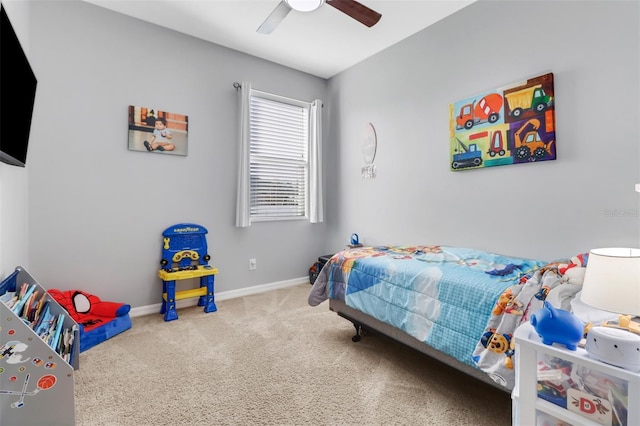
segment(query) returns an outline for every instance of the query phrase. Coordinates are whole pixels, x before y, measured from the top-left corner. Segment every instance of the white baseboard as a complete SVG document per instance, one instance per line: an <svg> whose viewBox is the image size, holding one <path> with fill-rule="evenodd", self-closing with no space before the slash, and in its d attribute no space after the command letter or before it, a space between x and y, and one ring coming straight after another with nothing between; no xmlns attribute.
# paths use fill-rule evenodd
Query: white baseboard
<svg viewBox="0 0 640 426"><path fill-rule="evenodd" d="M291 287L296 285L309 283L309 277L303 277L294 279L259 285L241 289L226 291L218 293L214 293L216 302L265 292L283 288ZM130 310L129 315L134 317L151 314L156 314L160 313L162 303L157 304L135 307ZM198 305L198 297L193 298L180 300L176 301L176 309Z"/></svg>

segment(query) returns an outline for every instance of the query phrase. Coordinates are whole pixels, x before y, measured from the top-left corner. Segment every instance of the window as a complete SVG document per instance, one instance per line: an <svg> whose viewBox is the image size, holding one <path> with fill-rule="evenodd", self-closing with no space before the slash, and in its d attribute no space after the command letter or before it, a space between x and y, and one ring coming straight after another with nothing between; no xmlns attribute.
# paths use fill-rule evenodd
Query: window
<svg viewBox="0 0 640 426"><path fill-rule="evenodd" d="M250 215L252 221L261 220L304 218L308 217L308 210L309 130L310 104L252 90L250 102L250 147L249 151L250 195Z"/></svg>
<svg viewBox="0 0 640 426"><path fill-rule="evenodd" d="M295 219L308 219L310 223L322 223L324 206L322 168L322 102L319 98L309 103L253 90L249 81L233 84L241 95L239 113L238 170L236 208L236 227L250 227L252 221Z"/></svg>

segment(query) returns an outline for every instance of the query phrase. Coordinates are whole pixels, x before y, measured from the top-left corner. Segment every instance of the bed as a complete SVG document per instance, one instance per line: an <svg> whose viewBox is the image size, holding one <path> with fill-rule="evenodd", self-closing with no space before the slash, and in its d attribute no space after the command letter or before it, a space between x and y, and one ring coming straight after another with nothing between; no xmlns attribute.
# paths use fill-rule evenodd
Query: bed
<svg viewBox="0 0 640 426"><path fill-rule="evenodd" d="M513 368L514 352L511 337L518 325L528 320L529 315L542 307L545 299L553 298L556 306L566 308L580 288L579 283L569 283L559 271L563 263L501 255L471 248L444 246L380 246L349 249L335 254L323 267L313 285L308 301L311 306L317 306L328 299L330 309L353 323L356 333L351 340L358 341L361 337L361 329L370 329L384 334L502 390L509 391L514 387L515 376Z"/></svg>

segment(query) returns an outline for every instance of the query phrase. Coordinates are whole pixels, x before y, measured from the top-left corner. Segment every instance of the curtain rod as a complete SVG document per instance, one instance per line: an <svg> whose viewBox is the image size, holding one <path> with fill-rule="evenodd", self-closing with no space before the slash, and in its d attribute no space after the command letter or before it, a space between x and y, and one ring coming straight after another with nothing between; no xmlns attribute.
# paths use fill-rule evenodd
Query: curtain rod
<svg viewBox="0 0 640 426"><path fill-rule="evenodd" d="M268 95L272 97L277 98L291 102L298 103L310 104L310 102L301 101L294 99L281 96L273 94L266 92L262 92L254 89L254 91L260 93ZM237 82L233 82L233 86L236 90L240 90L241 86L241 84ZM324 104L322 102L321 107L324 107Z"/></svg>

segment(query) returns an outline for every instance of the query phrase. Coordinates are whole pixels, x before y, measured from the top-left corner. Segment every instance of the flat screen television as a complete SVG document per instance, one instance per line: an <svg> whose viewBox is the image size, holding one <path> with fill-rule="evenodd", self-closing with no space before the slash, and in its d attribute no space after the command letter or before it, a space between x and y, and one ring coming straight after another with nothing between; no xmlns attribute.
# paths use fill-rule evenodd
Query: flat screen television
<svg viewBox="0 0 640 426"><path fill-rule="evenodd" d="M17 166L25 167L37 84L37 80L2 4L0 4L0 152L0 161Z"/></svg>

